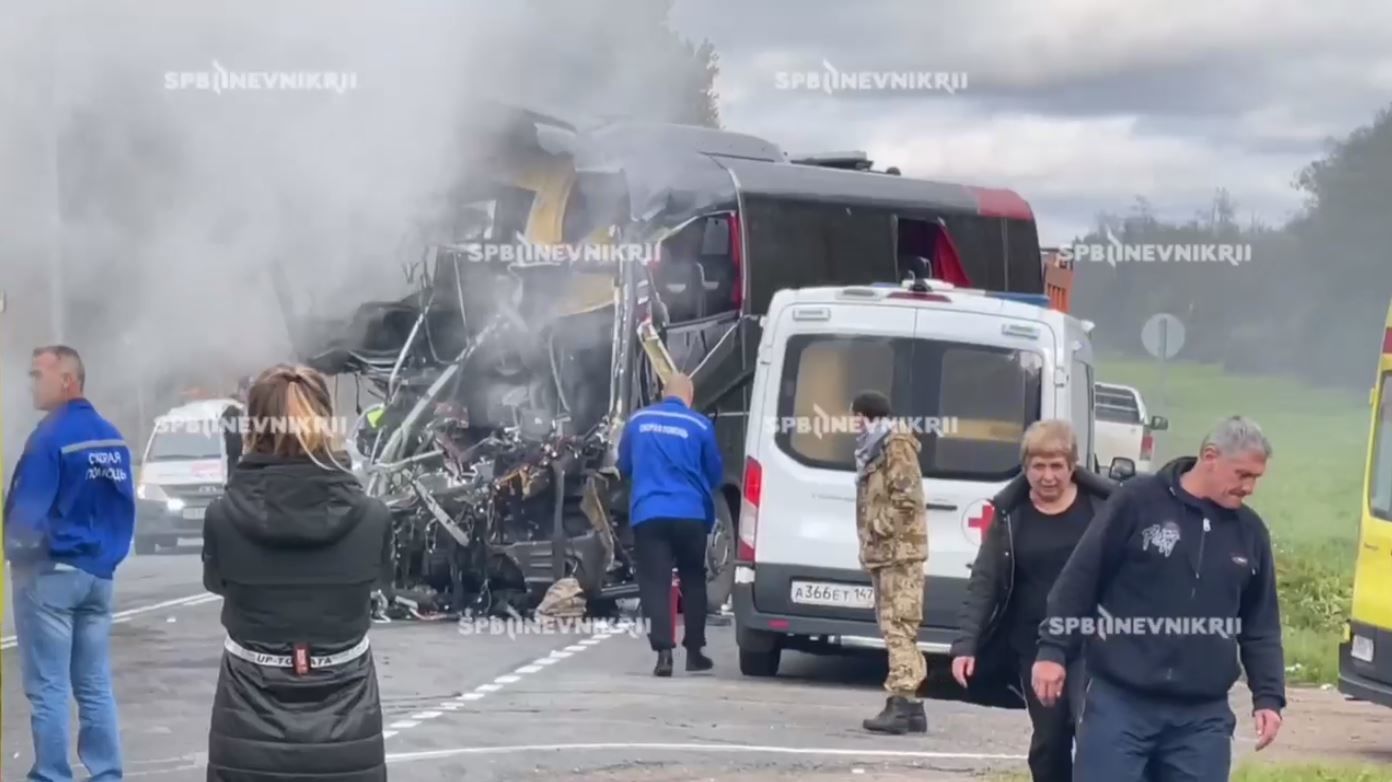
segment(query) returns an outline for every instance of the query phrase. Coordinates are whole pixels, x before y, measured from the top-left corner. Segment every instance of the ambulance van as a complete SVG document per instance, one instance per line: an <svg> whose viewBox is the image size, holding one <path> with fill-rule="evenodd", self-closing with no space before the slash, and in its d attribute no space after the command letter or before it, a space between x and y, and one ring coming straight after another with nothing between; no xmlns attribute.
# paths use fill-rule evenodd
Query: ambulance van
<svg viewBox="0 0 1392 782"><path fill-rule="evenodd" d="M1344 695L1392 707L1392 307L1389 307L1373 387L1370 392L1371 412L1370 432L1365 461L1364 487L1360 504L1360 524L1354 577L1351 616L1340 645L1338 689Z"/></svg>
<svg viewBox="0 0 1392 782"><path fill-rule="evenodd" d="M957 619L977 550L995 514L989 499L1020 473L1020 445L1024 430L1037 419L1062 418L1071 421L1079 438L1079 466L1093 464L1094 362L1089 323L1050 307L1047 296L959 289L940 281L918 281L901 284L780 290L772 299L759 340L747 431L734 598L740 669L746 676L776 676L784 649L819 653L883 647L873 608L873 588L858 562L852 399L864 389L886 393L896 416L918 436L928 527L924 619L919 632L920 647L931 656L945 656L957 630Z"/></svg>

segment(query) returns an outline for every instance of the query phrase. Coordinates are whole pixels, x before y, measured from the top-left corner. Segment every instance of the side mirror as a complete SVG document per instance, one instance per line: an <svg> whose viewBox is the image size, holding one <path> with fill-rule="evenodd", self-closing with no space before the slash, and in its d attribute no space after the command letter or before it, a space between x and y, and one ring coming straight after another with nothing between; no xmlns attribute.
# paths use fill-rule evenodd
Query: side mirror
<svg viewBox="0 0 1392 782"><path fill-rule="evenodd" d="M1150 421L1149 428L1154 431L1166 431L1169 426L1168 418L1161 416L1153 416Z"/></svg>
<svg viewBox="0 0 1392 782"><path fill-rule="evenodd" d="M1123 457L1115 457L1112 461L1109 468L1108 477L1117 482L1123 482L1136 475L1136 468L1135 461L1129 458Z"/></svg>

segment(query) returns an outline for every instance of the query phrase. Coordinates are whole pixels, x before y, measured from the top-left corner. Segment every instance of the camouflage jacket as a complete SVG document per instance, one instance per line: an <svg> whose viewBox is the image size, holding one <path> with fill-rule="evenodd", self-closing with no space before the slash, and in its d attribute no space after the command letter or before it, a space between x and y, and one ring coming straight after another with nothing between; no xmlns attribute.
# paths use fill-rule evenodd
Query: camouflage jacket
<svg viewBox="0 0 1392 782"><path fill-rule="evenodd" d="M927 559L927 534L925 501L918 457L920 445L911 434L898 432L889 435L883 447L870 463L864 474L857 477L856 503L860 561L863 567L871 569L893 564L922 563Z"/></svg>

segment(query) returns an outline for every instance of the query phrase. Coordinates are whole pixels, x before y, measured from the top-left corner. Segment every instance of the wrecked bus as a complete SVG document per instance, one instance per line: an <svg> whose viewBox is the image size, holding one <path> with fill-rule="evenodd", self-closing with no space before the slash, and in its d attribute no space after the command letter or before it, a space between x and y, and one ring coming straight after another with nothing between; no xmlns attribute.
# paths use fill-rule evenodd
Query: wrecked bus
<svg viewBox="0 0 1392 782"><path fill-rule="evenodd" d="M461 205L448 242L431 246L419 291L405 300L365 303L347 319L293 329L301 359L324 372L365 378L379 401L363 412L354 439L369 491L387 502L395 515L396 586L378 599L388 617L533 610L551 585L569 578L594 612L637 594L625 487L615 471L616 441L628 414L656 399L662 374L675 369L693 376L696 407L713 418L727 473L708 549L708 599L713 609L724 605L732 592L749 396L762 315L779 289L819 285L848 285L927 277L999 291L1042 294L1044 281L1034 217L1025 201L1010 191L924 181L872 169L862 155L792 157L770 142L749 135L687 126L618 123L583 129L529 112L518 112L493 132L506 136L505 153L491 157L492 170L454 195ZM637 253L576 253L574 262L541 262L492 250L557 245L638 249Z"/></svg>

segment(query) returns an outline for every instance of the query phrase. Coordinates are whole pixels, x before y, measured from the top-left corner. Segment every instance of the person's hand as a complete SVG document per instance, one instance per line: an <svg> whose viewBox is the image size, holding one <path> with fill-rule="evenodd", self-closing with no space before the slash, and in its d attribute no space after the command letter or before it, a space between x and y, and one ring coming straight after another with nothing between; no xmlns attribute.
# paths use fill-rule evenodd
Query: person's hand
<svg viewBox="0 0 1392 782"><path fill-rule="evenodd" d="M1260 751L1271 744L1275 740L1282 723L1282 718L1278 711L1267 709L1254 711L1255 727L1258 738L1256 750Z"/></svg>
<svg viewBox="0 0 1392 782"><path fill-rule="evenodd" d="M1038 661L1032 667L1032 682L1034 691L1040 703L1046 707L1052 707L1062 695L1066 673L1064 666L1057 663L1046 661Z"/></svg>
<svg viewBox="0 0 1392 782"><path fill-rule="evenodd" d="M964 688L968 687L967 679L973 676L974 670L975 658L971 656L958 656L953 659L952 664L952 673L955 680Z"/></svg>

